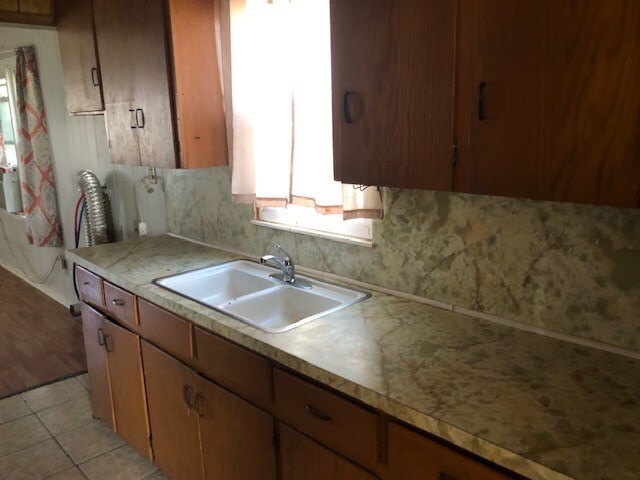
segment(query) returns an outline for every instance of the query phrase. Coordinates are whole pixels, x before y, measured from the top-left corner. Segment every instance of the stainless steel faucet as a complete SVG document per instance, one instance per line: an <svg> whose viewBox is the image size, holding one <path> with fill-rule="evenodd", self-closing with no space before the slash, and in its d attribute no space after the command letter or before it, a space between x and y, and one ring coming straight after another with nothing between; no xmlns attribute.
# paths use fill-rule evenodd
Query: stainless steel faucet
<svg viewBox="0 0 640 480"><path fill-rule="evenodd" d="M281 274L274 274L269 277L282 281L287 284L301 288L309 289L313 287L307 282L305 280L297 279L295 275L295 264L292 257L279 245L275 247L284 254L284 260L275 255L265 255L260 258L260 263L265 264L269 262L273 262L278 265L282 272Z"/></svg>

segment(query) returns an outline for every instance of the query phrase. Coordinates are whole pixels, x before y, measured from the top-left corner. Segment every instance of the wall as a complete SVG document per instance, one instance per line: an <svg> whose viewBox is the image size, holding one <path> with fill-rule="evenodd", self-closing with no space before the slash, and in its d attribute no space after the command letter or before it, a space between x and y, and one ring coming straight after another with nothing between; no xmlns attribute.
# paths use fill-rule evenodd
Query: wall
<svg viewBox="0 0 640 480"><path fill-rule="evenodd" d="M33 44L36 48L46 111L52 146L57 193L66 248L73 248L73 220L75 203L79 195L75 179L77 172L85 168L93 171L106 186L113 206L114 223L117 239L134 238L139 216L133 190L138 188L140 209L151 234L161 234L167 229L163 195L147 195L139 186L139 181L148 173L145 168L110 164L104 118L100 116L71 117L67 114L63 80L56 31L50 28L24 27L0 24L0 51ZM37 285L44 291L65 305L75 301L70 272L61 271L59 264L55 266L52 275L46 282L42 282L50 271L56 258L64 249L32 247L27 244L24 218L1 211L0 216L0 264Z"/></svg>
<svg viewBox="0 0 640 480"><path fill-rule="evenodd" d="M250 225L253 213L251 205L233 206L230 201L230 175L228 167L214 169L169 172L166 179L168 226L170 232L209 243L228 246L256 255L272 252L274 243L280 243L304 266L524 323L640 351L640 211L493 197L408 190L385 190L385 219L374 224L373 249Z"/></svg>

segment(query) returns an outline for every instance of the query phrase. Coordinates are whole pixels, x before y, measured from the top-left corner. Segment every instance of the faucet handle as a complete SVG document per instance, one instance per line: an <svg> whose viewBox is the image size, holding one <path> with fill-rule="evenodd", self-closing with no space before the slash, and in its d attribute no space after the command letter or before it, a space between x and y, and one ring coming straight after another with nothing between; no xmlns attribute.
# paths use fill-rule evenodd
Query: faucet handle
<svg viewBox="0 0 640 480"><path fill-rule="evenodd" d="M285 265L289 266L294 265L294 263L293 258L289 255L287 251L282 248L279 244L275 244L276 248L284 254L284 261Z"/></svg>

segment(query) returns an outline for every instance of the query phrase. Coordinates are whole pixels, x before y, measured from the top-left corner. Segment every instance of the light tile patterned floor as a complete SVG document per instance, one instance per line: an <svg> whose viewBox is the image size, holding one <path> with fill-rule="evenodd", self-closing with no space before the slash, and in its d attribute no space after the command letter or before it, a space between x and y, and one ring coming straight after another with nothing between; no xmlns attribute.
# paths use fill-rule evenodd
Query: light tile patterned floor
<svg viewBox="0 0 640 480"><path fill-rule="evenodd" d="M87 385L86 374L41 387L34 390L0 400L0 479L5 480L143 480L167 480L166 476L151 462L141 456L101 422L92 418Z"/></svg>

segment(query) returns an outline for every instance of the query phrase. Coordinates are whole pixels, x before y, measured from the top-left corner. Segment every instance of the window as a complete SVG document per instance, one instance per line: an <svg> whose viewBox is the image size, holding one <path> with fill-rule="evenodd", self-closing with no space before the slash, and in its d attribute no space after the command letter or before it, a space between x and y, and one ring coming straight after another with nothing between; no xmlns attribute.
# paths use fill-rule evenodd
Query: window
<svg viewBox="0 0 640 480"><path fill-rule="evenodd" d="M8 68L4 71L4 76L0 77L0 159L4 154L4 158L8 167L13 168L17 166L17 157L16 142L17 138L16 125L16 114L13 101L15 97L11 89L13 72Z"/></svg>
<svg viewBox="0 0 640 480"><path fill-rule="evenodd" d="M371 240L372 218L379 218L381 211L379 192L373 187L364 190L333 181L333 152L329 0L231 0L231 55L234 129L232 190L235 203L256 203L257 220L312 234L330 234Z"/></svg>

